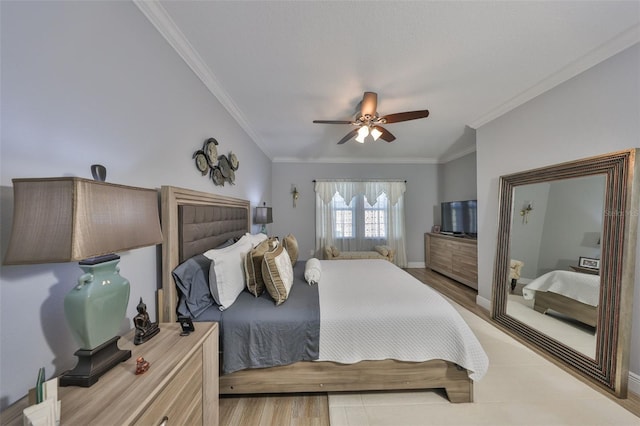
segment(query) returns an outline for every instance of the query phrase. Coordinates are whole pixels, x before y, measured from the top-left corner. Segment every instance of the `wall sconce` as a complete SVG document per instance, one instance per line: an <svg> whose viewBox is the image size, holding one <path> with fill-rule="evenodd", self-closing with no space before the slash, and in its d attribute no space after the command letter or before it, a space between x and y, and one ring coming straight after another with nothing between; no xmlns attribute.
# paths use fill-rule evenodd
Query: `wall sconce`
<svg viewBox="0 0 640 426"><path fill-rule="evenodd" d="M292 185L292 190L291 192L293 200L293 207L296 208L298 198L299 198L300 193L295 185Z"/></svg>
<svg viewBox="0 0 640 426"><path fill-rule="evenodd" d="M528 222L528 216L531 211L533 211L533 207L532 202L528 201L525 201L524 206L520 211L520 215L522 218L523 224L529 223Z"/></svg>

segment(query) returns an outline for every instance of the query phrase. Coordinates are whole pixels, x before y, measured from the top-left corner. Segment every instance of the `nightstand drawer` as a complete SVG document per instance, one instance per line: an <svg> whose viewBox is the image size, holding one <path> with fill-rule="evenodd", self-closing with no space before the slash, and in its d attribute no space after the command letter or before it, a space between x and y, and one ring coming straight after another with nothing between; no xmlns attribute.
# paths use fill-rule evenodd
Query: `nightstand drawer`
<svg viewBox="0 0 640 426"><path fill-rule="evenodd" d="M203 397L202 390L202 348L195 352L171 381L158 395L153 402L136 421L135 425L160 425L164 417L168 418L166 425L202 425L202 401Z"/></svg>

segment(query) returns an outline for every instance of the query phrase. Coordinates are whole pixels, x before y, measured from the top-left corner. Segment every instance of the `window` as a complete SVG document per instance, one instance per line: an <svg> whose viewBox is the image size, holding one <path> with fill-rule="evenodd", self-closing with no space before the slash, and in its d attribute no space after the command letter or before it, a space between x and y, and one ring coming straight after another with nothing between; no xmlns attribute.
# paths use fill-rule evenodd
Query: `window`
<svg viewBox="0 0 640 426"><path fill-rule="evenodd" d="M332 200L332 207L334 211L335 222L334 223L335 237L340 239L347 238L353 238L354 234L353 219L355 215L353 207L349 207L341 196L336 193Z"/></svg>
<svg viewBox="0 0 640 426"><path fill-rule="evenodd" d="M368 180L350 180L344 179L330 180L317 180L315 184L316 201L315 234L315 253L322 254L327 248L334 247L341 251L365 251L374 250L376 245L389 245L396 253L394 263L401 267L407 267L405 242L404 197L406 190L406 182L400 181Z"/></svg>
<svg viewBox="0 0 640 426"><path fill-rule="evenodd" d="M364 234L365 238L372 238L387 239L387 208L388 200L386 194L382 193L378 198L373 206L370 206L365 200L364 205Z"/></svg>
<svg viewBox="0 0 640 426"><path fill-rule="evenodd" d="M336 193L331 202L334 213L334 224L335 238L342 239L362 238L369 239L385 240L388 234L387 227L387 216L388 200L386 194L381 194L373 205L369 204L363 195L358 195L352 199L349 206L340 194Z"/></svg>

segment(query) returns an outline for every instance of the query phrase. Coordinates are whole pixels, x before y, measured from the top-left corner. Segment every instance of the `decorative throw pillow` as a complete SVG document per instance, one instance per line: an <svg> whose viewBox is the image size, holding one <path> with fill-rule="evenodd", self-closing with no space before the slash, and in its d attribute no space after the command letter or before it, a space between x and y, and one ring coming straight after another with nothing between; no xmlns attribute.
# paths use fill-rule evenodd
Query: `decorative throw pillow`
<svg viewBox="0 0 640 426"><path fill-rule="evenodd" d="M388 256L389 252L389 246L379 245L374 247L377 252L384 256Z"/></svg>
<svg viewBox="0 0 640 426"><path fill-rule="evenodd" d="M278 306L288 299L293 282L293 270L290 258L287 252L281 244L265 253L262 265L262 273L266 288L268 292Z"/></svg>
<svg viewBox="0 0 640 426"><path fill-rule="evenodd" d="M242 239L232 246L219 250L211 250L205 254L213 260L209 270L209 286L214 300L220 305L219 309L222 310L226 309L234 303L238 296L245 289L243 261L247 253L251 250L252 246L249 241Z"/></svg>
<svg viewBox="0 0 640 426"><path fill-rule="evenodd" d="M247 289L252 294L257 297L261 295L264 290L265 286L264 280L262 274L262 265L265 253L273 249L278 243L278 241L274 239L269 239L263 241L247 253L244 259L244 269Z"/></svg>
<svg viewBox="0 0 640 426"><path fill-rule="evenodd" d="M331 249L333 257L337 257L340 256L340 252L335 246L331 246Z"/></svg>
<svg viewBox="0 0 640 426"><path fill-rule="evenodd" d="M286 235L283 240L283 245L289 256L291 260L292 266L294 266L298 259L299 252L298 245L296 238L291 234Z"/></svg>

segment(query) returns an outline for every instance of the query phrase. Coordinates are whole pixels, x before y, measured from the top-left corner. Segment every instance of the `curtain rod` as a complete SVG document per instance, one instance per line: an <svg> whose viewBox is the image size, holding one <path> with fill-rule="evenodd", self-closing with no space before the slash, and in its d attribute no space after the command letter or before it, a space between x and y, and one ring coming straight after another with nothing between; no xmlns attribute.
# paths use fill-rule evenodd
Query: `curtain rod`
<svg viewBox="0 0 640 426"><path fill-rule="evenodd" d="M379 181L382 182L402 182L407 183L407 180L397 179L351 179L345 178L343 179L317 179L312 180L313 183L317 182L338 181L343 181L364 182L370 181L375 182Z"/></svg>

